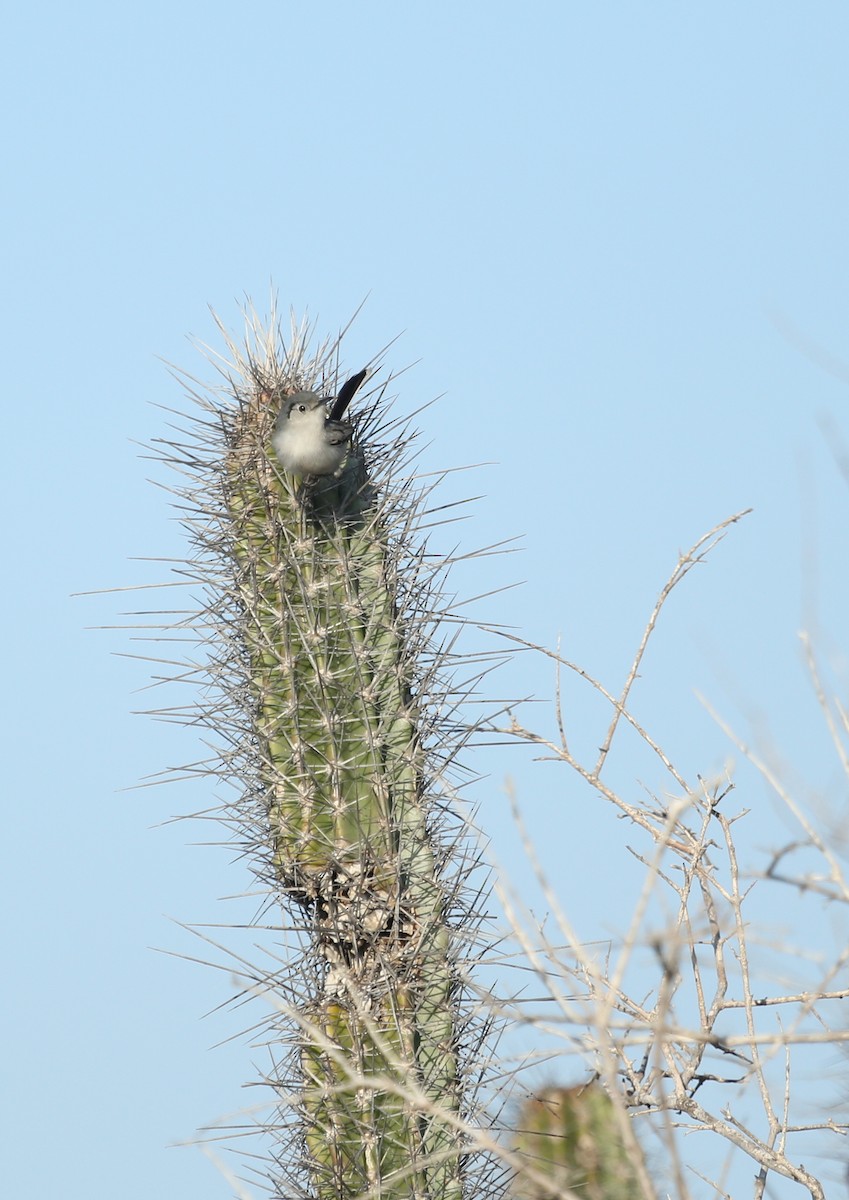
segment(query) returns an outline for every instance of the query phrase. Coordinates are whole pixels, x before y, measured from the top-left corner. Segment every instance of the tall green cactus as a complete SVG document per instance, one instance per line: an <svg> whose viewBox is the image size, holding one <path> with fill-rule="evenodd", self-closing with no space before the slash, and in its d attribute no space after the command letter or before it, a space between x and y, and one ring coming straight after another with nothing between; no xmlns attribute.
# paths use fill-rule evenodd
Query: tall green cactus
<svg viewBox="0 0 849 1200"><path fill-rule="evenodd" d="M287 395L338 391L340 338L310 350L310 328L293 326L287 341L273 316L267 327L250 312L243 346L224 334L230 358L217 360L224 386L187 390L203 409L187 440L164 441L162 457L190 478L176 493L196 550L183 574L204 590L200 613L185 621L208 647L208 657L179 672L181 681L198 672L207 686L204 701L188 717L219 734L219 759L199 766L235 785L239 797L222 814L270 892L300 933L303 955L254 978L258 992L274 996L269 1083L275 1094L272 1194L330 1200L459 1200L501 1192L494 1138L474 1139L474 1099L465 1081L487 1075L486 1016L480 1022L463 1003L461 948L474 942L481 914L465 904L465 882L478 863L446 798L445 773L475 728L460 718L460 702L482 672L476 665L468 684L453 684L455 613L441 591L446 559L433 559L416 529L427 512L427 495L408 475L409 427L388 416L387 385L366 387L353 415L355 431L348 457L334 477L298 479L285 474L269 443L274 423ZM611 1124L610 1100L599 1090L553 1091L523 1112L514 1156L533 1168L516 1178L516 1196L533 1200L575 1188L587 1200L617 1200L639 1193Z"/></svg>
<svg viewBox="0 0 849 1200"><path fill-rule="evenodd" d="M238 413L228 459L228 506L233 522L233 552L242 603L266 793L273 860L283 894L311 912L316 950L328 967L307 1015L322 1038L305 1038L303 1109L317 1196L349 1196L373 1189L396 1196L459 1195L457 1134L440 1113L459 1114L457 1066L452 1027L452 978L443 900L426 825L425 763L413 690L415 679L395 595L393 547L379 500L368 484L361 451L355 446L339 479L310 485L286 479L266 448L269 425L287 392L317 385L290 370L281 376L264 377ZM412 1077L433 1107L418 1111L399 1093ZM397 1085L397 1094L369 1081L382 1075Z"/></svg>
<svg viewBox="0 0 849 1200"><path fill-rule="evenodd" d="M308 938L303 986L289 1012L301 1078L286 1100L299 1112L300 1180L318 1200L363 1196L461 1199L467 1150L461 1120L468 1108L457 1057L461 1021L455 945L448 922L457 895L444 865L451 852L439 835L440 780L453 736L462 742L467 729L435 739L444 658L431 635L442 613L432 610L437 575L412 535L422 500L397 474L410 438L405 426L387 429L385 389L366 389L354 413L355 435L347 460L334 478L297 480L283 472L268 441L284 397L296 391L335 392L338 384L338 340L309 351L309 329L293 328L288 346L274 322L265 330L253 320L244 347L228 339L231 360L222 368L226 383L219 393L191 391L210 415L192 449L172 441L168 457L193 476L183 494L192 508L186 519L199 551L193 573L208 589L207 617L227 652L211 671L224 699L204 718L230 742L220 771L241 781L244 800L232 810L247 842L259 849L260 872ZM279 1156L294 1165L291 1146Z"/></svg>

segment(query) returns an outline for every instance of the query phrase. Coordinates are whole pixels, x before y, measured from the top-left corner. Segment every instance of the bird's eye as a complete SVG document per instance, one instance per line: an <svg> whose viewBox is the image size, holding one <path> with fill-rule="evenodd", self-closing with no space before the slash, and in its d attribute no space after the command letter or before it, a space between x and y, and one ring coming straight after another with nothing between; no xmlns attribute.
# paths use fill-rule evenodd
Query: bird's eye
<svg viewBox="0 0 849 1200"><path fill-rule="evenodd" d="M302 413L306 412L307 410L305 405L303 404L299 404L298 407L298 411Z"/></svg>

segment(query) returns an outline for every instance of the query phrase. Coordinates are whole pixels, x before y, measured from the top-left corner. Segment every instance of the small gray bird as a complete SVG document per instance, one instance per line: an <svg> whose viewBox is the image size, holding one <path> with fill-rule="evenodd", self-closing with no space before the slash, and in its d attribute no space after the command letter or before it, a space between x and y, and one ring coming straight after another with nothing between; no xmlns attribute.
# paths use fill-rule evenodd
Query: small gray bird
<svg viewBox="0 0 849 1200"><path fill-rule="evenodd" d="M300 477L308 475L325 476L334 474L340 467L345 457L353 430L349 422L336 419L341 416L366 374L364 369L345 383L333 405L333 417L328 416L326 402L314 392L302 391L286 398L276 421L271 439L272 446L279 461L286 471Z"/></svg>

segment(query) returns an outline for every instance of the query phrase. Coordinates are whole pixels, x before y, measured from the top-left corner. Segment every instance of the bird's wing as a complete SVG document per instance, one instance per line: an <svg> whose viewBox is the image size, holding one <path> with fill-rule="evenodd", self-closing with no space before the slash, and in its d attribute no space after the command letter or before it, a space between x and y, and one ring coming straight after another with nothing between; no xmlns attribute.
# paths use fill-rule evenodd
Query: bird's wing
<svg viewBox="0 0 849 1200"><path fill-rule="evenodd" d="M332 445L339 445L350 439L352 432L352 427L349 423L328 419L325 423L325 434L328 442Z"/></svg>

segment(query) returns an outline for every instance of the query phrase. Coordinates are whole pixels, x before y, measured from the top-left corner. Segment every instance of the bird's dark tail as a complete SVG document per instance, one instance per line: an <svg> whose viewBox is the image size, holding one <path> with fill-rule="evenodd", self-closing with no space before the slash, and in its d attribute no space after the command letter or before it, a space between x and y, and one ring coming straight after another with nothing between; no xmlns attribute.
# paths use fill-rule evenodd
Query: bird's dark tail
<svg viewBox="0 0 849 1200"><path fill-rule="evenodd" d="M330 420L337 420L341 419L354 395L366 377L367 369L366 367L348 379L342 386L333 404L329 414Z"/></svg>

